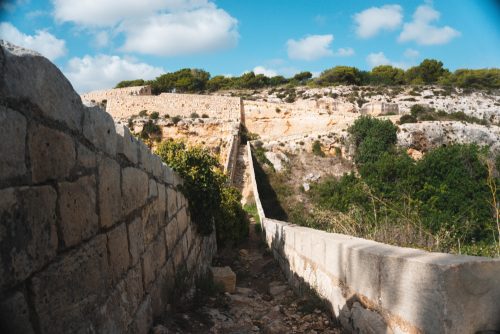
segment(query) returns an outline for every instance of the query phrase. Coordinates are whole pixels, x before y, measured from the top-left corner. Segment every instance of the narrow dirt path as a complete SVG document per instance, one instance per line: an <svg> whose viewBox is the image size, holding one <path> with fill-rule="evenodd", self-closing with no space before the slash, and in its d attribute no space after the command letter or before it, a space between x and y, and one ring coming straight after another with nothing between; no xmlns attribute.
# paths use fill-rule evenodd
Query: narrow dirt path
<svg viewBox="0 0 500 334"><path fill-rule="evenodd" d="M247 145L241 144L238 149L237 161L235 170L234 181L234 185L242 194L242 204L244 205L250 202L252 196L252 188L250 176L249 165L249 158L247 152Z"/></svg>
<svg viewBox="0 0 500 334"><path fill-rule="evenodd" d="M189 305L176 305L176 311L168 314L152 332L156 334L177 333L218 333L231 334L260 333L277 334L300 333L341 333L341 329L332 319L320 300L313 296L299 297L291 291L277 263L273 258L255 227L256 223L252 222L248 240L240 248L222 251L214 261L215 266L230 266L237 275L236 292L232 294L213 291L201 291Z"/></svg>
<svg viewBox="0 0 500 334"><path fill-rule="evenodd" d="M298 297L289 287L284 276L262 238L260 227L251 216L251 221L248 239L237 248L220 250L213 262L213 266L230 266L237 276L235 294L219 292L216 287L205 282L204 287L196 292L189 302L181 302L171 306L172 311L156 321L157 326L153 330L153 334L192 333L236 334L257 333L277 334L300 333L341 333L340 327L332 319L319 298L314 296ZM248 161L246 145L240 145L238 155L234 181L234 186L240 190L243 196L242 203L249 203L253 198Z"/></svg>

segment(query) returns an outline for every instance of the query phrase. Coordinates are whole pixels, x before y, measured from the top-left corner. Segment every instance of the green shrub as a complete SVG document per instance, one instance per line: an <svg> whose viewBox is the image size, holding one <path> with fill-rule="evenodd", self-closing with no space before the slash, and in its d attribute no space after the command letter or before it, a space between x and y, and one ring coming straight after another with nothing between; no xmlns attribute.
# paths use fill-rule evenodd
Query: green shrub
<svg viewBox="0 0 500 334"><path fill-rule="evenodd" d="M178 115L173 117L172 116L171 121L175 124L176 124L180 121L182 120L181 116Z"/></svg>
<svg viewBox="0 0 500 334"><path fill-rule="evenodd" d="M209 115L205 113L204 113L200 116L203 118L209 118Z"/></svg>
<svg viewBox="0 0 500 334"><path fill-rule="evenodd" d="M199 114L198 114L195 112L194 112L190 114L190 118L200 118Z"/></svg>
<svg viewBox="0 0 500 334"><path fill-rule="evenodd" d="M161 140L162 136L162 130L160 126L156 124L151 120L148 120L144 125L142 130L140 134L141 139L146 140L150 139L158 141Z"/></svg>
<svg viewBox="0 0 500 334"><path fill-rule="evenodd" d="M386 151L392 150L397 140L397 128L391 121L378 119L368 116L362 116L355 121L353 125L347 129L356 148L354 159L357 164L362 164L368 162L377 160L382 153Z"/></svg>
<svg viewBox="0 0 500 334"><path fill-rule="evenodd" d="M152 112L149 117L149 118L153 120L157 120L159 117L159 113L157 112Z"/></svg>
<svg viewBox="0 0 500 334"><path fill-rule="evenodd" d="M146 110L142 110L139 112L139 116L142 117L144 117L148 115L148 111Z"/></svg>
<svg viewBox="0 0 500 334"><path fill-rule="evenodd" d="M314 155L322 157L326 156L325 155L325 154L322 150L322 146L319 140L315 140L313 143L312 147L312 151Z"/></svg>
<svg viewBox="0 0 500 334"><path fill-rule="evenodd" d="M417 123L418 121L416 117L412 115L408 114L401 116L400 120L399 121L400 124L413 123Z"/></svg>
<svg viewBox="0 0 500 334"><path fill-rule="evenodd" d="M193 147L186 147L185 143L181 141L168 140L162 142L157 149L156 153L183 178L184 182L180 189L188 200L191 219L197 226L199 233L208 234L212 232L215 225L217 233L217 241L220 246L236 243L246 236L248 229L248 220L244 211L240 204L241 194L234 188L227 186L227 179L220 169L217 159L206 149L199 146Z"/></svg>

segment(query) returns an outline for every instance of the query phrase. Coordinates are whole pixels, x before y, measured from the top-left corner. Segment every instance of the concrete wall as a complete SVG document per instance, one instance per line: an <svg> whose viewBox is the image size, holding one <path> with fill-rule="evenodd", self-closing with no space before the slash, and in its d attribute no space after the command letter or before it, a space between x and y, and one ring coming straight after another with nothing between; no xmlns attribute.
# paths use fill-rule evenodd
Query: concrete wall
<svg viewBox="0 0 500 334"><path fill-rule="evenodd" d="M391 246L368 240L320 231L266 218L260 200L252 164L251 173L254 195L267 242L292 285L299 290L306 286L315 290L330 306L334 314L348 332L365 333L473 333L485 330L500 330L500 259L452 255Z"/></svg>
<svg viewBox="0 0 500 334"><path fill-rule="evenodd" d="M68 81L57 68L46 59L32 52L6 44L0 45L0 333L147 333L154 317L163 314L167 303L175 302L172 297L180 288L192 286L195 277L205 273L216 248L214 235L204 237L198 234L189 217L186 199L175 187L183 181L143 144L135 140L124 126L114 123L110 115L97 108L84 107Z"/></svg>

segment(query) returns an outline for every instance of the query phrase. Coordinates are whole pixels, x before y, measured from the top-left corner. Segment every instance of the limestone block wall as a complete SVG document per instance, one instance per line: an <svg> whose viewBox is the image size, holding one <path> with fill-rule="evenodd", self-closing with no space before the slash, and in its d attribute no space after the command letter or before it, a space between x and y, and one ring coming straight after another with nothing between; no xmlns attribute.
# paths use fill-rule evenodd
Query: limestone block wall
<svg viewBox="0 0 500 334"><path fill-rule="evenodd" d="M161 315L179 289L192 286L194 279L205 272L216 249L215 236L200 236L191 222L186 199L176 188L183 181L143 144L135 140L126 127L114 123L110 115L97 108L84 107L68 81L56 67L40 55L2 42L0 50L0 333L148 333L154 317Z"/></svg>
<svg viewBox="0 0 500 334"><path fill-rule="evenodd" d="M149 97L152 93L151 90L151 86L148 85L144 86L139 86L120 88L115 89L101 90L89 92L81 95L82 99L83 100L91 102L93 101L96 103L101 103L105 100L110 100L114 98L120 98L124 96L128 96L149 95Z"/></svg>
<svg viewBox="0 0 500 334"><path fill-rule="evenodd" d="M299 290L308 287L314 289L328 304L347 332L364 333L473 333L483 331L500 331L500 259L452 255L391 246L368 240L306 228L267 218L261 204L252 162L250 166L254 195L267 243L292 285Z"/></svg>
<svg viewBox="0 0 500 334"><path fill-rule="evenodd" d="M129 95L116 98L108 99L106 109L114 118L123 119L128 118L134 115L138 115L140 111L145 110L149 112L157 112L161 115L188 117L193 113L200 115L205 114L212 118L228 119L236 122L240 122L241 104L241 99L237 97L214 96L208 95L186 94L164 93L157 96L133 96Z"/></svg>

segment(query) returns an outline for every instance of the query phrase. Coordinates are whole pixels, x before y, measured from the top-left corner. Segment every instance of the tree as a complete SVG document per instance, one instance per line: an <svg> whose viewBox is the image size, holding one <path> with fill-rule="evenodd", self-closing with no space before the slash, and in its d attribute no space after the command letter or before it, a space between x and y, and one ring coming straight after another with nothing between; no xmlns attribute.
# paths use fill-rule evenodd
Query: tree
<svg viewBox="0 0 500 334"><path fill-rule="evenodd" d="M370 77L370 82L374 84L391 85L399 85L404 83L404 72L402 69L396 68L390 65L383 65L375 67L371 70Z"/></svg>
<svg viewBox="0 0 500 334"><path fill-rule="evenodd" d="M432 84L437 83L440 78L450 72L448 70L443 68L443 62L432 59L424 59L418 66L408 69L405 74L405 78L407 83L414 84Z"/></svg>
<svg viewBox="0 0 500 334"><path fill-rule="evenodd" d="M301 72L294 75L293 79L297 80L298 82L303 83L307 82L308 80L312 78L312 76L313 76L311 72L305 71L306 72Z"/></svg>
<svg viewBox="0 0 500 334"><path fill-rule="evenodd" d="M324 86L335 84L358 85L362 84L362 77L360 72L357 68L353 67L345 66L336 66L336 67L323 71L320 76L317 80L317 83Z"/></svg>
<svg viewBox="0 0 500 334"><path fill-rule="evenodd" d="M128 87L141 86L145 85L145 81L142 79L137 79L135 80L127 80L119 82L115 87L116 88L123 88Z"/></svg>

